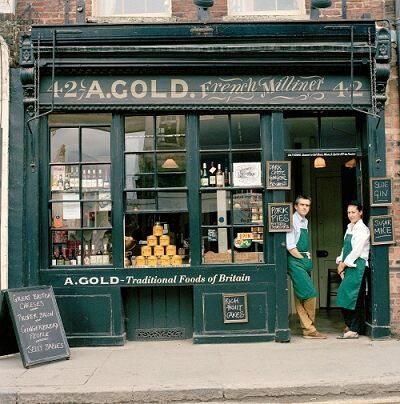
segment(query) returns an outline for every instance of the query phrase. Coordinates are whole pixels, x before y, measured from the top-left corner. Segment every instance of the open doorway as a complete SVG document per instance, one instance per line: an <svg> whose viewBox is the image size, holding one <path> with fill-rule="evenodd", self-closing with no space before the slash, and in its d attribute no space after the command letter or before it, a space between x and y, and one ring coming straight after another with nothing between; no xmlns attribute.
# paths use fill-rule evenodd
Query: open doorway
<svg viewBox="0 0 400 404"><path fill-rule="evenodd" d="M360 151L360 134L358 128L357 116L327 116L323 114L316 114L310 117L298 117L288 116L285 120L285 146L286 158L292 162L292 188L288 197L293 201L297 195L303 194L311 197L312 201L311 210L308 217L313 259L313 282L317 290L317 326L320 331L331 333L341 333L343 326L343 322L340 310L336 306L336 292L340 282L336 272L336 258L340 253L342 246L343 236L348 223L346 211L347 204L353 200L361 200L361 161L357 156ZM290 326L293 335L301 335L301 331L293 302L293 294L291 294L289 305L290 309ZM322 167L317 168L316 154L323 158Z"/></svg>

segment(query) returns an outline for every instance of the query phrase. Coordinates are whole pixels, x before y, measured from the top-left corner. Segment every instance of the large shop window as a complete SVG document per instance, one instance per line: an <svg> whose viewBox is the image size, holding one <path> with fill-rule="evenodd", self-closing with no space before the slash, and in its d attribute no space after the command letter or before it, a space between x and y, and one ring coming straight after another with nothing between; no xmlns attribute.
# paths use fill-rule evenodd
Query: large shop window
<svg viewBox="0 0 400 404"><path fill-rule="evenodd" d="M188 199L186 167L187 163L186 146L186 121L184 115L169 115L167 116L133 116L125 118L125 267L159 267L186 266L190 264Z"/></svg>
<svg viewBox="0 0 400 404"><path fill-rule="evenodd" d="M140 16L157 17L169 17L171 14L171 0L94 0L94 16L97 17Z"/></svg>
<svg viewBox="0 0 400 404"><path fill-rule="evenodd" d="M199 138L201 169L201 236L202 258L204 264L247 263L254 263L263 262L263 248L264 218L262 183L260 128L260 116L255 114L240 114L236 115L212 115L200 117L200 125Z"/></svg>
<svg viewBox="0 0 400 404"><path fill-rule="evenodd" d="M111 117L107 115L94 117L89 115L83 116L70 115L64 119L53 115L49 121L49 185L50 189L49 210L51 218L51 229L50 233L51 255L50 259L52 267L75 265L96 266L112 264L111 182L110 139Z"/></svg>
<svg viewBox="0 0 400 404"><path fill-rule="evenodd" d="M228 0L228 11L230 16L251 15L305 15L305 7L304 0Z"/></svg>

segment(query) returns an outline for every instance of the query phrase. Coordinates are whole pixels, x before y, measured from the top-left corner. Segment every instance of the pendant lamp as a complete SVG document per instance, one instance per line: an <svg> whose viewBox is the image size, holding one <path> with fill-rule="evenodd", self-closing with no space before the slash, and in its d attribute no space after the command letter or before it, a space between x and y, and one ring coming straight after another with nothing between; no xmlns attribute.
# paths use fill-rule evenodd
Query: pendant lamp
<svg viewBox="0 0 400 404"><path fill-rule="evenodd" d="M318 169L320 168L324 168L326 167L326 163L324 158L319 156L320 157L316 157L314 161L314 168Z"/></svg>

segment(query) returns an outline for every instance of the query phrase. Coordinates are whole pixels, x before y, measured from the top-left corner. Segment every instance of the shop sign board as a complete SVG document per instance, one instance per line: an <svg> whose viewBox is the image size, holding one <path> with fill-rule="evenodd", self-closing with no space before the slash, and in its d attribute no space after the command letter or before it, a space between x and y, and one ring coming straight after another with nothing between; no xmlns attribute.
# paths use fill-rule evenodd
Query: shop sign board
<svg viewBox="0 0 400 404"><path fill-rule="evenodd" d="M273 105L347 105L351 104L368 106L371 104L370 83L367 77L355 76L351 87L351 80L349 75L333 75L305 74L303 75L270 75L236 76L231 75L211 76L202 75L194 76L152 76L148 75L132 76L127 75L115 76L58 76L52 85L51 77L43 77L41 81L39 99L40 105L51 104L54 92L54 105L74 105L78 102L82 105L101 105L105 103L123 105L222 105L246 104Z"/></svg>
<svg viewBox="0 0 400 404"><path fill-rule="evenodd" d="M370 205L374 207L381 206L388 206L392 204L392 179L388 177L381 177L379 178L370 178Z"/></svg>
<svg viewBox="0 0 400 404"><path fill-rule="evenodd" d="M379 216L370 216L370 223L371 241L372 245L392 244L395 243L394 235L393 216L387 215L383 215Z"/></svg>
<svg viewBox="0 0 400 404"><path fill-rule="evenodd" d="M222 294L223 306L223 315L224 323L247 323L248 321L247 293L233 293L229 294Z"/></svg>
<svg viewBox="0 0 400 404"><path fill-rule="evenodd" d="M267 161L267 189L291 189L291 161Z"/></svg>
<svg viewBox="0 0 400 404"><path fill-rule="evenodd" d="M292 227L292 221L293 211L292 213L293 208L291 203L281 202L283 203L268 203L268 228L269 232L289 232Z"/></svg>
<svg viewBox="0 0 400 404"><path fill-rule="evenodd" d="M29 367L47 362L65 359L69 359L70 355L69 347L55 298L53 290L51 286L39 286L33 287L14 289L9 289L5 291L7 301L14 330L24 367Z"/></svg>

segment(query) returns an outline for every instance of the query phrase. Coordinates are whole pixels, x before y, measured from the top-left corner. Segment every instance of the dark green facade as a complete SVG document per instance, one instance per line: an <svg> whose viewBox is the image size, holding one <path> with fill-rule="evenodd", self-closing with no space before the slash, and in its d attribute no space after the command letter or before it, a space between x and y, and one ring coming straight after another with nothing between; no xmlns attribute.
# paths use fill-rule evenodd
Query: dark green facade
<svg viewBox="0 0 400 404"><path fill-rule="evenodd" d="M125 339L149 339L192 338L195 343L274 341L286 342L290 340L285 233L268 231L267 203L289 202L286 190L265 188L265 165L267 161L281 161L288 158L284 137L284 119L288 114L341 113L355 115L362 128L357 156L365 162L360 189L367 201L369 177L385 177L384 104L390 57L390 33L387 29L376 30L375 21L346 21L336 22L309 22L264 23L34 26L31 35L21 42L21 71L13 70L10 153L11 167L25 167L10 174L10 199L9 288L52 284L70 345L104 345L123 344ZM187 143L186 188L191 260L188 266L166 268L124 268L124 214L126 210L124 176L124 116L137 114L181 114L185 116ZM55 114L81 114L110 114L111 151L110 155L111 175L113 262L107 267L51 267L49 263L50 238L49 177L49 117ZM215 114L259 114L261 183L258 189L264 199L263 246L260 262L220 263L203 265L201 246L203 226L200 220L201 205L199 177L201 146L198 142L200 115ZM373 246L371 257L369 308L366 322L369 335L374 339L390 335L388 263L388 246ZM228 294L246 296L247 317L241 322L227 322L223 299ZM386 207L371 207L368 212L369 216L387 214ZM226 83L238 78L246 85L229 87ZM227 153L235 154L236 150L232 147Z"/></svg>

